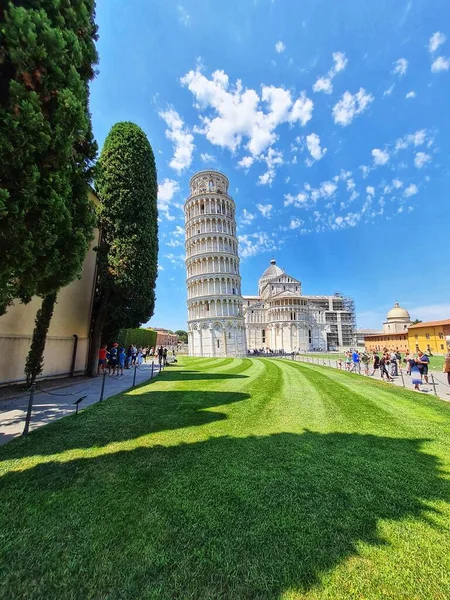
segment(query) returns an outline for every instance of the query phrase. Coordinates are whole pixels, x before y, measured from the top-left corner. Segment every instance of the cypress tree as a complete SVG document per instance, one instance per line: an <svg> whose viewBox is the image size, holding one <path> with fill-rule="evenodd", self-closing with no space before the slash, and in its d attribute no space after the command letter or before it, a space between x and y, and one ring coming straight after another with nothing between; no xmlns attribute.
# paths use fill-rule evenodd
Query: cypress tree
<svg viewBox="0 0 450 600"><path fill-rule="evenodd" d="M154 312L158 248L157 173L152 148L144 132L135 123L121 121L113 126L105 141L96 169L95 185L100 201L98 216L101 233L101 242L98 249L98 275L96 299L94 309L93 330L91 348L90 373L96 373L96 366L102 335L115 336L120 329L137 327L148 320Z"/></svg>
<svg viewBox="0 0 450 600"><path fill-rule="evenodd" d="M17 0L13 2L0 1L0 315L15 298L27 303L35 295L48 298L39 314L43 320L36 324L35 334L45 338L52 312L57 291L80 274L95 222L93 209L88 200L88 184L96 151L88 108L89 82L94 76L93 66L97 60L95 45L97 30L94 20L95 1L90 0ZM42 355L28 360L27 364L42 365ZM33 340L32 349L43 350L43 343ZM36 376L27 371L32 380Z"/></svg>

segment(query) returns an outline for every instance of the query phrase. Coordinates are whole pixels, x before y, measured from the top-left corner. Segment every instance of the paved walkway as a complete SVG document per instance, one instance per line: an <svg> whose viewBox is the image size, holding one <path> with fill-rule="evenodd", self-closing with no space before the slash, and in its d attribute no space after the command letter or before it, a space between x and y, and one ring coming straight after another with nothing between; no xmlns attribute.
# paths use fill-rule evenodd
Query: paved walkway
<svg viewBox="0 0 450 600"><path fill-rule="evenodd" d="M30 426L30 431L47 424L52 421L75 412L74 402L83 396L87 396L80 405L80 410L99 401L103 377L97 377L93 379L83 379L61 387L52 386L47 382L38 383L34 398L32 416ZM26 393L0 402L0 446L17 437L23 432L30 393ZM106 375L103 400L131 388L133 384L134 369L125 370L123 377L112 376ZM152 377L152 363L144 363L136 371L136 385L141 384ZM159 367L155 362L153 372L153 377L159 373Z"/></svg>
<svg viewBox="0 0 450 600"><path fill-rule="evenodd" d="M429 374L429 385L424 383L421 387L421 392L437 396L443 400L450 402L450 387L447 382L447 375L441 372L432 370ZM337 362L335 358L329 359L310 357L304 357L297 355L294 359L302 362L321 365L337 369ZM413 390L413 386L410 377L406 375L406 369L402 369L403 377L400 372L394 379L393 385ZM382 380L378 369L375 374L370 378L377 380ZM373 371L371 366L368 373ZM346 365L343 363L343 371ZM289 359L290 357L285 357ZM434 387L433 383L434 378Z"/></svg>

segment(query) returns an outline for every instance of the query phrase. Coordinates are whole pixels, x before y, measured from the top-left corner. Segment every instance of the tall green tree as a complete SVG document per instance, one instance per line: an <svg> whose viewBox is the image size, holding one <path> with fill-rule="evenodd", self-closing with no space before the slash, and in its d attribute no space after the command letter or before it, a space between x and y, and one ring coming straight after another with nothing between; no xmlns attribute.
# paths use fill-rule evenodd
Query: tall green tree
<svg viewBox="0 0 450 600"><path fill-rule="evenodd" d="M91 347L90 374L96 373L96 362L103 334L109 341L120 329L137 327L153 316L157 273L158 244L157 173L152 148L144 132L135 123L121 122L113 126L105 141L96 169L95 186L100 199L100 207L98 217L101 230L101 240L98 250L98 275Z"/></svg>
<svg viewBox="0 0 450 600"><path fill-rule="evenodd" d="M188 333L184 330L176 330L175 333L179 337L179 341L183 343L187 343L188 341Z"/></svg>
<svg viewBox="0 0 450 600"><path fill-rule="evenodd" d="M35 334L45 338L53 309L49 304L59 290L80 274L95 222L93 211L88 199L88 184L96 151L88 108L89 90L88 85L94 74L93 65L97 62L96 45L95 0L0 0L0 315L15 298L27 303L34 295L49 298L40 313L41 321L36 324ZM42 340L34 339L32 345L40 353L43 349ZM42 355L29 360L27 364L42 365ZM35 378L35 370L28 375Z"/></svg>

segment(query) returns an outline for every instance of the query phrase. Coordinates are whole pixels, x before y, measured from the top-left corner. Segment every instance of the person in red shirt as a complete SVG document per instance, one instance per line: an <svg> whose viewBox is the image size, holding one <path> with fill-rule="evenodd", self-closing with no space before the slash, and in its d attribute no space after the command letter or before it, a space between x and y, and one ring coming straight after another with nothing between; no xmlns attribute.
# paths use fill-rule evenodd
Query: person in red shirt
<svg viewBox="0 0 450 600"><path fill-rule="evenodd" d="M100 349L99 353L98 370L98 375L99 375L105 371L107 355L107 345L105 345Z"/></svg>

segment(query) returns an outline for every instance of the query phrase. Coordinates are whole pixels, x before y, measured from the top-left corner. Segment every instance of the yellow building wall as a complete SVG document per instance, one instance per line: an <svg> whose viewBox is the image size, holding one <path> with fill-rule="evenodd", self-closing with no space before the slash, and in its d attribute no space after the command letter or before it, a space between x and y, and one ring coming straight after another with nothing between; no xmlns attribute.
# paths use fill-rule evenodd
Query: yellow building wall
<svg viewBox="0 0 450 600"><path fill-rule="evenodd" d="M408 344L410 352L416 352L418 348L424 352L430 349L433 354L444 354L446 351L446 335L448 326L433 326L415 327L408 331Z"/></svg>
<svg viewBox="0 0 450 600"><path fill-rule="evenodd" d="M41 377L61 376L69 374L70 370L74 345L74 334L78 335L78 343L75 367L75 372L85 372L88 357L90 321L96 271L96 254L93 249L99 243L99 231L95 228L93 241L84 261L81 278L74 281L59 292L48 334L44 354L44 369ZM25 361L29 350L36 314L42 302L40 298L35 297L26 305L15 302L0 319L0 384L23 381ZM91 192L89 197L95 204L99 201Z"/></svg>
<svg viewBox="0 0 450 600"><path fill-rule="evenodd" d="M386 335L381 334L373 338L365 337L364 342L365 348L367 352L382 351L386 348L390 351L395 351L398 349L402 354L408 351L408 344L406 332L397 337L394 335L384 334Z"/></svg>

